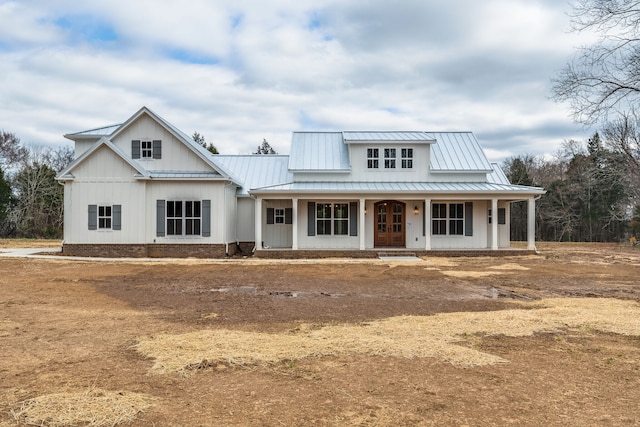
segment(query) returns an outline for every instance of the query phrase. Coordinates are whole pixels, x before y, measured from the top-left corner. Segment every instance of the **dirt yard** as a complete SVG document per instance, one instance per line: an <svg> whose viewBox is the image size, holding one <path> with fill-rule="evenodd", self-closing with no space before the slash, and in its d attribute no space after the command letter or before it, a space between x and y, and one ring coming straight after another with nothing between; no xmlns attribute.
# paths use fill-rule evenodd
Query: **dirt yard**
<svg viewBox="0 0 640 427"><path fill-rule="evenodd" d="M627 246L582 244L540 244L540 255L502 258L426 258L417 262L400 262L337 260L284 262L267 260L114 262L61 259L0 258L0 426L30 425L237 426L366 426L488 425L613 426L640 425L640 249Z"/></svg>

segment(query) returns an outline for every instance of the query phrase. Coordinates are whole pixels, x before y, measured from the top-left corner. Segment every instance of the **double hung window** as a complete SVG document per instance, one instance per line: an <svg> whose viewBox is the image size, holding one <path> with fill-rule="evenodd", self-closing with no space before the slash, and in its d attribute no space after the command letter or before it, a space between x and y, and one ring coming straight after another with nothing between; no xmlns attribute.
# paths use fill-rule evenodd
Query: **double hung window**
<svg viewBox="0 0 640 427"><path fill-rule="evenodd" d="M349 203L316 203L316 223L317 235L349 235Z"/></svg>
<svg viewBox="0 0 640 427"><path fill-rule="evenodd" d="M413 149L411 148L402 148L401 151L401 167L404 169L409 169L413 168Z"/></svg>
<svg viewBox="0 0 640 427"><path fill-rule="evenodd" d="M141 158L146 159L144 158L148 159L152 158L153 149L152 142L151 140L142 140L141 143Z"/></svg>
<svg viewBox="0 0 640 427"><path fill-rule="evenodd" d="M392 169L396 168L396 149L394 148L385 148L384 151L384 165L385 169Z"/></svg>
<svg viewBox="0 0 640 427"><path fill-rule="evenodd" d="M448 204L444 203L434 203L432 206L432 235L465 235L464 220L464 213L465 211L463 203L452 203Z"/></svg>
<svg viewBox="0 0 640 427"><path fill-rule="evenodd" d="M379 167L379 149L377 148L368 148L367 151L367 167L370 169L378 169Z"/></svg>
<svg viewBox="0 0 640 427"><path fill-rule="evenodd" d="M167 235L179 236L186 235L201 235L201 201L166 201L166 225Z"/></svg>
<svg viewBox="0 0 640 427"><path fill-rule="evenodd" d="M100 205L102 206L98 206L98 214L97 218L98 222L98 229L112 229L112 205L104 206Z"/></svg>

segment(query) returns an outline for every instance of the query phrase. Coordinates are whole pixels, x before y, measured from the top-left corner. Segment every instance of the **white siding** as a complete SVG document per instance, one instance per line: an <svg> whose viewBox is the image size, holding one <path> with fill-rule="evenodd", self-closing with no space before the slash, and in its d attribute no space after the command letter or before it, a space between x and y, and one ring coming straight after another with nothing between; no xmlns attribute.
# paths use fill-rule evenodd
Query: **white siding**
<svg viewBox="0 0 640 427"><path fill-rule="evenodd" d="M262 230L264 246L272 248L292 248L292 224L267 224L267 208L281 209L292 208L292 204L291 201L285 200L264 200L262 204L262 213L263 223Z"/></svg>
<svg viewBox="0 0 640 427"><path fill-rule="evenodd" d="M224 208L225 216L224 220L226 224L225 236L224 237L225 243L232 243L237 242L237 235L236 231L237 227L237 211L236 186L230 185L225 185L225 206ZM212 207L212 215L215 213L220 211Z"/></svg>
<svg viewBox="0 0 640 427"><path fill-rule="evenodd" d="M498 209L504 208L506 212L506 224L498 224L498 248L510 248L510 203L506 202L498 202ZM491 208L491 202L489 201L486 206L485 211L485 217L484 221L487 228L486 232L487 238L487 246L489 249L492 245L492 225L488 223L489 211ZM492 221L498 218L494 213Z"/></svg>
<svg viewBox="0 0 640 427"><path fill-rule="evenodd" d="M148 243L168 243L177 244L181 243L198 244L205 244L209 243L218 244L224 244L226 227L225 220L225 188L224 183L216 182L197 183L193 182L163 182L149 183L147 187L146 202L147 209L146 238ZM156 206L157 200L175 201L182 200L211 200L211 237L189 236L172 236L158 237L156 230Z"/></svg>
<svg viewBox="0 0 640 427"><path fill-rule="evenodd" d="M188 147L184 143L177 139L161 125L146 114L144 114L120 133L112 142L125 153L131 157L131 140L162 140L162 159L136 159L146 170L186 171L200 172L203 171L211 171L211 167L200 158Z"/></svg>
<svg viewBox="0 0 640 427"><path fill-rule="evenodd" d="M75 177L74 181L65 184L65 194L64 239L66 243L145 243L144 223L146 210L144 201L145 183L137 181L133 177L136 172L132 167L107 148L103 147L94 153L73 171ZM88 205L122 205L122 230L88 230Z"/></svg>
<svg viewBox="0 0 640 427"><path fill-rule="evenodd" d="M458 236L431 235L431 243L432 249L485 249L488 247L487 236L487 201L473 201L473 236ZM432 199L432 205L435 203L465 203L466 200L449 200L443 201L436 199ZM431 220L427 225L427 232L431 233ZM431 217L429 212L429 218Z"/></svg>
<svg viewBox="0 0 640 427"><path fill-rule="evenodd" d="M375 182L387 181L398 182L425 182L431 179L429 172L429 145L425 144L401 144L397 143L389 144L377 144L354 144L350 145L350 157L352 173L351 174L350 181ZM396 148L396 169L384 169L384 148ZM401 148L413 148L413 169L403 169L401 166ZM367 163L367 148L379 148L379 169L369 169Z"/></svg>
<svg viewBox="0 0 640 427"><path fill-rule="evenodd" d="M237 242L255 242L255 203L254 199L246 197L237 199Z"/></svg>
<svg viewBox="0 0 640 427"><path fill-rule="evenodd" d="M298 216L299 231L298 238L298 245L300 249L359 249L359 236L308 236L308 201L319 202L325 202L336 201L330 199L306 200L300 199L299 203Z"/></svg>

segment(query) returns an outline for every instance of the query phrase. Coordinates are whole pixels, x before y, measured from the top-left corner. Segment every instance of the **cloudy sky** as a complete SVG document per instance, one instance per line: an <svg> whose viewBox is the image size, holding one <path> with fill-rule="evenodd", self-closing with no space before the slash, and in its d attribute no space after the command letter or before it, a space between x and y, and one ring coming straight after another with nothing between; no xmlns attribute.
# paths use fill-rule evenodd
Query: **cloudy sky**
<svg viewBox="0 0 640 427"><path fill-rule="evenodd" d="M0 0L0 129L14 133L26 144L70 145L61 135L122 122L145 105L189 135L198 130L224 154L251 153L265 137L280 154L288 154L292 130L378 130L473 131L494 162L518 154L547 154L555 152L565 138L585 139L592 131L571 122L567 106L550 101L550 81L584 42L585 36L568 32L570 3L556 0L268 0Z"/></svg>

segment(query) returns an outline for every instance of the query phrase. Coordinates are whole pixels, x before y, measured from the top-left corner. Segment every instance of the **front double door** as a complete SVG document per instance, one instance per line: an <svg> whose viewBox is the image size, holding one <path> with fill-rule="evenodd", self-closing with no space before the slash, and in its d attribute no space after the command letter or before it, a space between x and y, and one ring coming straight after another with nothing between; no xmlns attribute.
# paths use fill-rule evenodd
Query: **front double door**
<svg viewBox="0 0 640 427"><path fill-rule="evenodd" d="M406 209L405 204L397 201L382 201L374 204L375 218L375 232L374 245L377 247L405 247L405 213Z"/></svg>

